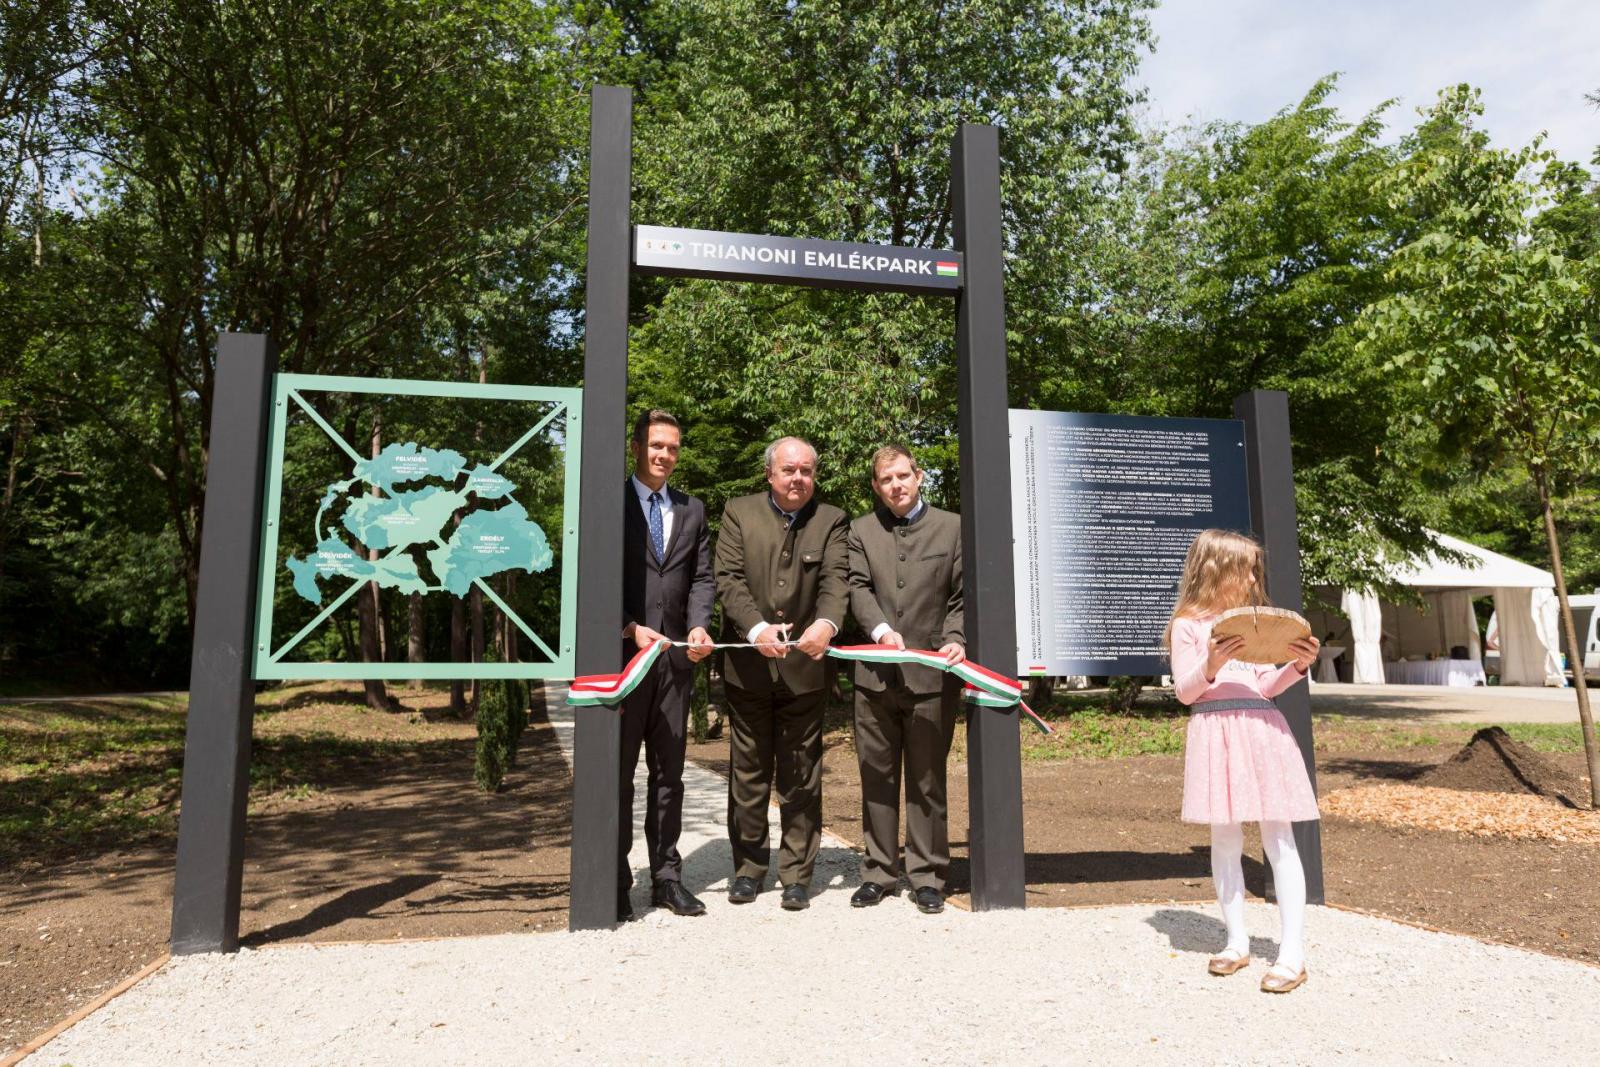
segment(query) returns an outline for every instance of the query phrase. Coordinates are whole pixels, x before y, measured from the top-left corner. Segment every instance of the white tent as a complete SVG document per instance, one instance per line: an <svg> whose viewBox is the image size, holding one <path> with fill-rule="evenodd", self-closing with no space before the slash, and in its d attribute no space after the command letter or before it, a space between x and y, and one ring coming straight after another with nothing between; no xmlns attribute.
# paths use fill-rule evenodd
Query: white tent
<svg viewBox="0 0 1600 1067"><path fill-rule="evenodd" d="M1350 649L1350 681L1381 685L1385 680L1384 664L1421 658L1447 660L1452 656L1482 663L1483 651L1472 600L1493 595L1499 632L1500 676L1503 685L1563 685L1552 574L1445 534L1434 535L1443 546L1466 557L1464 563L1449 562L1432 553L1388 566L1388 576L1394 582L1417 590L1423 605L1382 602L1373 593L1325 588L1314 591L1324 604L1339 604L1338 612L1313 609L1306 614L1316 633Z"/></svg>

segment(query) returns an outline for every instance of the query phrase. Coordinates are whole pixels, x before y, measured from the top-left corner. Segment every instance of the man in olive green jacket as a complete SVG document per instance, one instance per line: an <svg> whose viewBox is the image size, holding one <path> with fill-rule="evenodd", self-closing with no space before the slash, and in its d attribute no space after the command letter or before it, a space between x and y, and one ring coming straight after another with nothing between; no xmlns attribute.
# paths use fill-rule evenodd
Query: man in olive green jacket
<svg viewBox="0 0 1600 1067"><path fill-rule="evenodd" d="M903 770L906 811L905 873L920 911L941 912L949 864L946 763L959 710L959 679L930 666L855 663L855 740L862 783L865 852L861 866L862 885L852 897L852 906L869 907L898 892L900 857L898 814ZM874 642L898 648L937 650L952 665L965 659L961 527L959 516L927 505L919 496L923 475L908 449L892 444L878 450L872 461L873 487L881 506L852 522L849 534L849 577L851 612Z"/></svg>
<svg viewBox="0 0 1600 1067"><path fill-rule="evenodd" d="M806 441L786 436L766 449L768 491L730 500L723 514L712 567L724 615L724 642L753 642L756 648L727 650L724 665L731 731L729 833L735 868L728 899L737 904L755 900L770 865L768 809L775 776L782 824L778 876L784 887L782 906L789 910L806 909L821 830L821 734L827 691L823 657L846 611L847 517L840 509L813 500L817 453Z"/></svg>

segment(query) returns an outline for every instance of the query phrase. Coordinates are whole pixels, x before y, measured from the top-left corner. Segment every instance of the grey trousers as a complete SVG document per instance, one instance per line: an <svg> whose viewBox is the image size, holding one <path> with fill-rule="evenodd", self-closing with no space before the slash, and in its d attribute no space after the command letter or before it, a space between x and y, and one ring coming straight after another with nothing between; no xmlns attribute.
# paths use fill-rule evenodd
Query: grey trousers
<svg viewBox="0 0 1600 1067"><path fill-rule="evenodd" d="M872 882L892 890L900 874L899 807L903 783L906 809L904 872L913 889L931 887L944 892L950 864L948 827L946 765L959 709L958 693L952 685L934 694L915 694L900 685L875 692L857 687L854 710L855 740L862 785L862 824L866 850L861 865L862 883Z"/></svg>
<svg viewBox="0 0 1600 1067"><path fill-rule="evenodd" d="M778 867L779 881L784 885L809 885L820 844L822 819L821 798L821 736L827 690L793 695L780 681L774 691L758 693L726 685L731 725L728 826L736 876L765 879L770 861L768 810L774 783L778 794L781 832Z"/></svg>

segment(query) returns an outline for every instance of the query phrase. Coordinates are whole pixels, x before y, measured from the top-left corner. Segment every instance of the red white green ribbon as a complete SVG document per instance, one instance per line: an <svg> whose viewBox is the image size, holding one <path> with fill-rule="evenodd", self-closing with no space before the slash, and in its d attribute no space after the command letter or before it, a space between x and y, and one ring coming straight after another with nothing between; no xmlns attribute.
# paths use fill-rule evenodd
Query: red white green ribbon
<svg viewBox="0 0 1600 1067"><path fill-rule="evenodd" d="M952 665L940 653L924 650L899 649L886 645L829 646L827 653L830 657L849 661L920 665L956 675L963 683L962 699L977 706L1001 709L1016 707L1043 733L1052 734L1052 728L1023 701L1021 683L968 660ZM567 703L574 705L619 705L639 684L663 652L674 643L661 639L636 653L619 674L595 675L576 678L571 684ZM717 647L749 647L718 645Z"/></svg>
<svg viewBox="0 0 1600 1067"><path fill-rule="evenodd" d="M1021 699L1023 690L1021 683L968 660L951 665L941 653L924 650L899 649L886 645L829 646L828 655L835 658L853 661L921 665L956 675L963 683L962 698L975 705L1002 709L1016 707L1045 734L1053 733L1052 728Z"/></svg>
<svg viewBox="0 0 1600 1067"><path fill-rule="evenodd" d="M665 640L660 640L638 651L619 674L592 675L575 678L570 685L568 703L574 705L619 705L635 689L671 643Z"/></svg>

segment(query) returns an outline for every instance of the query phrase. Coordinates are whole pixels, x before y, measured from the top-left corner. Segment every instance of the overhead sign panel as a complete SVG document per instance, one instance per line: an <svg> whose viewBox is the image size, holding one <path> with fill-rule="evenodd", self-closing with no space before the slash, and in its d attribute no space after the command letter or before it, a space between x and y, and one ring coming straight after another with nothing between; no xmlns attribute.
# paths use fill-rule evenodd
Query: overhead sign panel
<svg viewBox="0 0 1600 1067"><path fill-rule="evenodd" d="M961 254L954 251L829 241L778 236L639 225L634 229L634 267L643 273L749 281L763 281L836 288L955 294L963 286L964 268Z"/></svg>

